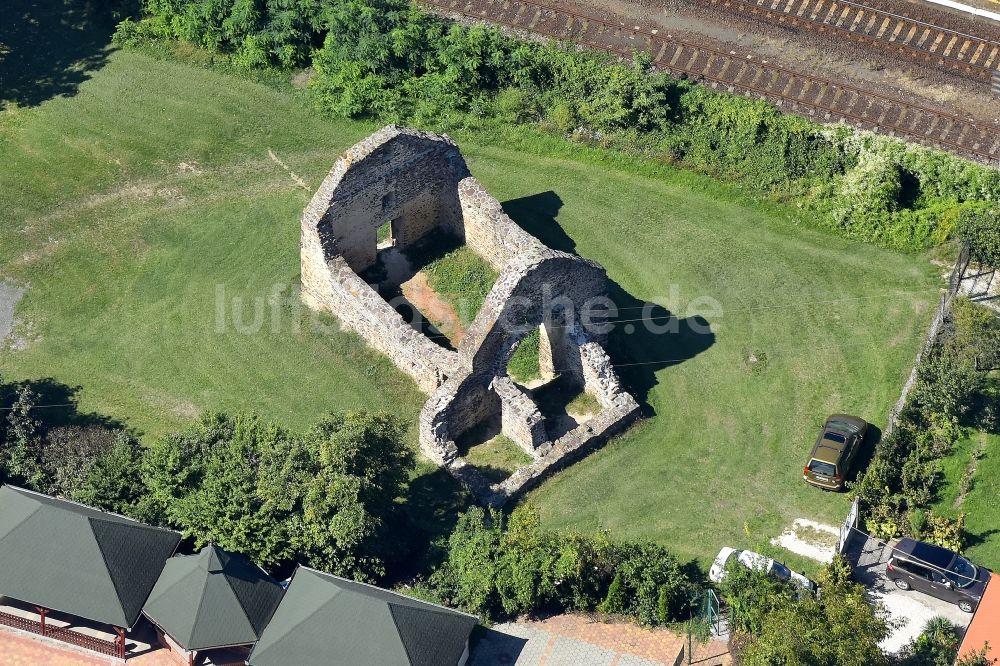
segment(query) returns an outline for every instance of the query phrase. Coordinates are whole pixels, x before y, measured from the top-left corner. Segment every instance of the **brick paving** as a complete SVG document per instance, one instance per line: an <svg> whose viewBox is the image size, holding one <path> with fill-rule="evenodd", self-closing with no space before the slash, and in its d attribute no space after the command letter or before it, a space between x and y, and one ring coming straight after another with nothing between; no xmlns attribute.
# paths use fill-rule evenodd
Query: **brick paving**
<svg viewBox="0 0 1000 666"><path fill-rule="evenodd" d="M584 615L566 614L539 621L523 620L519 622L498 625L485 632L474 645L469 664L475 666L515 665L522 666L665 666L686 663L686 635L666 629L648 629L622 622L604 622ZM695 645L692 654L693 662L702 666L728 666L730 659L724 642L712 641L702 645Z"/></svg>
<svg viewBox="0 0 1000 666"><path fill-rule="evenodd" d="M110 666L112 660L96 656L90 656L68 648L63 649L43 640L20 635L4 629L0 629L0 661L5 666Z"/></svg>
<svg viewBox="0 0 1000 666"><path fill-rule="evenodd" d="M5 666L110 666L119 665L123 662L116 659L95 654L60 643L51 639L21 633L5 627L0 627L0 665ZM164 649L158 649L128 659L127 664L131 666L182 666L183 662Z"/></svg>
<svg viewBox="0 0 1000 666"><path fill-rule="evenodd" d="M685 635L665 629L647 629L625 623L602 622L583 615L560 615L540 621L524 621L499 625L485 632L474 645L469 666L675 666L684 663ZM0 663L4 666L108 666L121 663L116 660L83 652L50 640L0 628ZM730 662L725 643L714 641L694 648L694 662L700 666L727 666ZM180 666L181 661L167 650L157 649L127 660L128 666Z"/></svg>

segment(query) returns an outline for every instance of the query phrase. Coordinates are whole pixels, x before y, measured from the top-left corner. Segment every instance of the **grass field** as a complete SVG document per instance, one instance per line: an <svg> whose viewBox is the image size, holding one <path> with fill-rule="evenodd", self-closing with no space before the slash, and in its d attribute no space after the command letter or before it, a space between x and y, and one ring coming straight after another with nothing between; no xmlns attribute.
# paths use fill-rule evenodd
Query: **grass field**
<svg viewBox="0 0 1000 666"><path fill-rule="evenodd" d="M974 562L995 571L1000 569L1000 436L974 430L969 436L958 443L952 453L942 463L944 479L934 511L943 515L956 517L962 512L966 512L968 543L965 552ZM962 478L970 467L973 455L978 449L979 455L967 492L962 496Z"/></svg>
<svg viewBox="0 0 1000 666"><path fill-rule="evenodd" d="M300 94L133 52L116 52L73 94L0 115L0 279L29 286L17 312L24 350L0 352L0 373L14 379L49 377L78 389L81 409L108 414L149 438L179 427L205 409L253 409L298 427L333 408L391 408L413 423L424 399L411 382L357 339L297 308L299 213L341 150L374 129L371 125L318 119ZM713 180L650 163L631 166L559 139L513 130L491 145L480 135L455 134L474 172L517 221L551 245L599 261L609 270L616 302L629 308L654 300L683 318L679 334L615 331L611 350L650 418L606 448L566 470L530 496L550 526L590 530L609 528L618 536L655 539L704 562L724 543L756 547L798 516L838 524L847 508L846 498L806 488L798 476L821 419L832 411L851 411L881 424L905 377L935 303L939 271L922 257L900 255L811 230L786 206L753 203ZM714 298L723 312L709 317L712 335L692 336L684 327L698 314L710 315L698 297Z"/></svg>

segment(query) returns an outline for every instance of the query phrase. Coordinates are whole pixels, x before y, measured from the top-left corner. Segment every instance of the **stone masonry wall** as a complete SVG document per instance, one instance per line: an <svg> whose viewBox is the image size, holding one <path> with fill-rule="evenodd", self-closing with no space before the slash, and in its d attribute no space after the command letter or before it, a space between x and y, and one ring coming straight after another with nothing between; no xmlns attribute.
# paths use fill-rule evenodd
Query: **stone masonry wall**
<svg viewBox="0 0 1000 666"><path fill-rule="evenodd" d="M548 452L550 447L542 414L528 393L507 376L497 376L489 386L499 397L501 405L501 432L524 450L528 454L536 458Z"/></svg>
<svg viewBox="0 0 1000 666"><path fill-rule="evenodd" d="M468 247L486 260L496 271L500 272L519 255L536 255L544 252L547 248L537 239L522 229L503 212L501 204L485 190L478 180L471 176L462 180L457 187L462 216L462 229L455 229L455 233L464 240Z"/></svg>
<svg viewBox="0 0 1000 666"><path fill-rule="evenodd" d="M420 413L420 443L424 455L447 469L485 504L500 505L540 481L545 475L625 427L640 414L637 402L623 388L602 345L603 337L586 331L581 317L585 303L606 294L607 279L603 268L594 262L548 248L505 215L501 206L470 173L457 147L449 138L389 125L349 149L340 157L303 213L301 249L303 300L312 308L329 311L416 380L430 396ZM445 350L408 324L358 273L372 265L378 257L375 238L378 227L391 220L395 245L405 248L437 227L452 233L494 267L500 275L456 351ZM601 412L554 442L548 440L545 420L530 393L508 378L506 366L517 344L530 330L545 324L539 361L547 372L569 374L601 404ZM488 419L499 417L503 433L536 459L500 484L491 484L460 456L456 439Z"/></svg>

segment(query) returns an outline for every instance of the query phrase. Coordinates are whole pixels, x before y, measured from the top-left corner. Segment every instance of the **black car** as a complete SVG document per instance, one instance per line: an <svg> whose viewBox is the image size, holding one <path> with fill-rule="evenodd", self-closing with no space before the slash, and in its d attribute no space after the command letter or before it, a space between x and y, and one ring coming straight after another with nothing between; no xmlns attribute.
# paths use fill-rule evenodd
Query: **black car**
<svg viewBox="0 0 1000 666"><path fill-rule="evenodd" d="M886 575L901 590L915 590L956 604L964 612L974 612L982 597L991 573L984 568L976 566L960 555L942 547L908 538L902 538L893 549L893 554L887 566Z"/></svg>

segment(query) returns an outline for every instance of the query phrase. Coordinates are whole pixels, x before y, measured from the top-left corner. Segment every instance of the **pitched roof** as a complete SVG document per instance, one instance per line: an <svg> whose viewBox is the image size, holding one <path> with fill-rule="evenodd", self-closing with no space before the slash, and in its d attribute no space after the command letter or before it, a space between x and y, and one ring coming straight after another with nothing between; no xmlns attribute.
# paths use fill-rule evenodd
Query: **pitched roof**
<svg viewBox="0 0 1000 666"><path fill-rule="evenodd" d="M80 617L121 627L131 627L135 622L165 563L181 539L175 531L151 527L125 517L11 486L1 486L0 494L0 594Z"/></svg>
<svg viewBox="0 0 1000 666"><path fill-rule="evenodd" d="M255 643L280 602L283 591L279 583L245 557L230 553L214 545L209 545L196 555L176 556L168 560L143 610L149 618L188 651Z"/></svg>
<svg viewBox="0 0 1000 666"><path fill-rule="evenodd" d="M477 621L474 616L304 567L298 567L283 599L248 660L252 666L307 666L340 663L356 666L448 666L457 664L465 650L468 638Z"/></svg>

